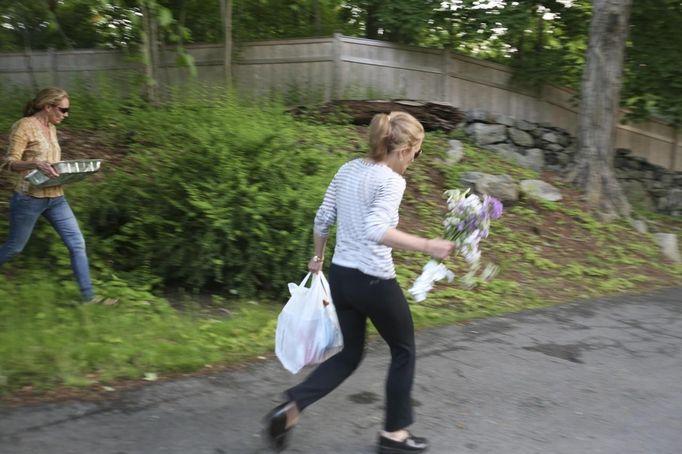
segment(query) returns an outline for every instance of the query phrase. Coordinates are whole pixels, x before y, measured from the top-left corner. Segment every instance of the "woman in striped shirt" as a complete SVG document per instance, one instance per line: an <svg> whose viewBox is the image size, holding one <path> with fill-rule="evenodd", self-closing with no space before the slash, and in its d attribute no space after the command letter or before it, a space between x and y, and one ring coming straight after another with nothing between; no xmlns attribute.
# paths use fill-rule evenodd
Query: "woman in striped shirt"
<svg viewBox="0 0 682 454"><path fill-rule="evenodd" d="M370 320L390 347L391 363L386 383L385 426L379 435L378 453L415 453L424 451L429 446L425 439L411 435L406 429L414 421L411 396L415 365L415 347L413 321L407 302L398 284L391 252L393 248L422 252L441 259L447 258L454 248L454 243L443 239L428 239L397 230L399 208L406 185L403 175L411 162L420 155L424 132L423 126L412 116L404 112L376 115L371 122L369 134L370 151L367 157L350 161L341 167L329 185L314 222L314 256L307 266L312 273L322 270L326 242L331 225L337 224L336 243L329 272L330 287L345 342L343 351L320 365L300 384L286 391L287 402L273 409L266 418L268 435L274 449L283 449L286 445L288 432L296 423L300 412L339 386L359 365L363 356L366 333L366 319Z"/></svg>

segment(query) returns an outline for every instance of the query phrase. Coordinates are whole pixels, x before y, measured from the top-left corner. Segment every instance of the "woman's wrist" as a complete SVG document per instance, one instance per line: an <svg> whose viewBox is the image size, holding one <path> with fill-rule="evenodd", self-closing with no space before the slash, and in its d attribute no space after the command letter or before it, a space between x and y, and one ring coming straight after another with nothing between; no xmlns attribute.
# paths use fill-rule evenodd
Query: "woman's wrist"
<svg viewBox="0 0 682 454"><path fill-rule="evenodd" d="M424 253L428 253L430 252L430 248L429 246L430 244L430 240L428 239L424 239L424 243L423 250Z"/></svg>

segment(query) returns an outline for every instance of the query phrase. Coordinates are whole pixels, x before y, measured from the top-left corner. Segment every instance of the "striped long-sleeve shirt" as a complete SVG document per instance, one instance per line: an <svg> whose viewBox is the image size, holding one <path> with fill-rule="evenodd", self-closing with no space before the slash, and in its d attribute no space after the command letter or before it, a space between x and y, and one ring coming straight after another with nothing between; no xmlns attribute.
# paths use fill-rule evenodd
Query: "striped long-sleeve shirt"
<svg viewBox="0 0 682 454"><path fill-rule="evenodd" d="M395 278L395 270L390 247L378 243L389 229L397 226L399 219L398 211L406 185L404 178L385 165L362 159L356 159L345 164L340 168L327 189L324 199L317 212L314 223L314 231L324 237L328 236L330 226L337 223L336 244L332 260L336 265L357 269L363 273L385 279Z"/></svg>

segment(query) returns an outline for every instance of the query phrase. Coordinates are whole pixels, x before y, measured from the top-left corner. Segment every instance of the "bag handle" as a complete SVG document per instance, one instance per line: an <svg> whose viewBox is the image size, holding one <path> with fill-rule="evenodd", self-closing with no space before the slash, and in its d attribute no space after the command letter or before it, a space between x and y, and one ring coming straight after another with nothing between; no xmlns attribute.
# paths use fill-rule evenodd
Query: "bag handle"
<svg viewBox="0 0 682 454"><path fill-rule="evenodd" d="M312 273L310 272L308 272L306 276L304 278L299 285L299 287L304 287L307 283L310 278Z"/></svg>
<svg viewBox="0 0 682 454"><path fill-rule="evenodd" d="M320 279L323 289L327 295L331 298L331 293L329 284L326 278L322 272L320 270L319 275Z"/></svg>
<svg viewBox="0 0 682 454"><path fill-rule="evenodd" d="M332 301L331 293L329 284L327 280L322 271L317 272L314 277L318 279L325 295L328 299L328 301L324 301L325 305L325 306Z"/></svg>
<svg viewBox="0 0 682 454"><path fill-rule="evenodd" d="M301 288L305 288L305 286L310 278L311 274L310 271L304 278L298 286L294 283L289 283L288 286L289 291L292 296L295 293L297 289Z"/></svg>

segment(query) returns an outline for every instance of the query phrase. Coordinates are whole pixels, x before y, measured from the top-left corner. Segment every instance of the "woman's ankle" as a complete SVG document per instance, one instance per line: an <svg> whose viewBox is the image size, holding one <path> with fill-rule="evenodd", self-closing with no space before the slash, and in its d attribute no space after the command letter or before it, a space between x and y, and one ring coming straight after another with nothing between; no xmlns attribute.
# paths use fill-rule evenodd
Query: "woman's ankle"
<svg viewBox="0 0 682 454"><path fill-rule="evenodd" d="M399 442L405 441L404 440L409 437L409 433L406 429L402 429L400 430L391 432L384 430L381 431L381 436Z"/></svg>
<svg viewBox="0 0 682 454"><path fill-rule="evenodd" d="M284 407L287 417L286 428L294 427L297 423L299 418L300 412L297 405L295 401L291 401Z"/></svg>

